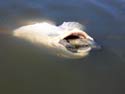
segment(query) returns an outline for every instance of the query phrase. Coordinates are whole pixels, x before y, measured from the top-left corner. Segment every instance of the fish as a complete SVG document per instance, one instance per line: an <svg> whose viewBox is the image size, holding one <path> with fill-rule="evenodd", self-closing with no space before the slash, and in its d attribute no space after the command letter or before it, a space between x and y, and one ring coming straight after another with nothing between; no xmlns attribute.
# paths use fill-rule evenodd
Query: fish
<svg viewBox="0 0 125 94"><path fill-rule="evenodd" d="M13 36L18 38L23 39L32 43L35 45L37 45L43 49L45 49L46 52L49 53L59 56L67 58L82 58L86 56L90 53L91 50L96 48L100 49L100 48L99 44L97 47L97 44L94 39L87 34L84 30L84 26L81 24L77 22L64 22L60 25L57 26L57 25L51 23L45 22L40 22L42 23L37 23L29 25L23 26L22 26L18 28L13 31Z"/></svg>

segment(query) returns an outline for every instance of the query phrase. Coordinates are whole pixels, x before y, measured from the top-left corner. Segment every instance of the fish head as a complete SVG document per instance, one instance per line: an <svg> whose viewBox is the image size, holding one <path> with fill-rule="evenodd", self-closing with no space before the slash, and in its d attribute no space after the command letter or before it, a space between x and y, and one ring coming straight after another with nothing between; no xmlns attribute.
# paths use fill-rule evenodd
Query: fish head
<svg viewBox="0 0 125 94"><path fill-rule="evenodd" d="M57 54L60 56L71 58L80 58L84 57L88 55L92 49L100 49L100 46L98 45L97 44L93 38L91 37L85 32L81 30L77 29L74 29L70 31L66 31L62 34L53 39L52 42L53 48L55 48Z"/></svg>

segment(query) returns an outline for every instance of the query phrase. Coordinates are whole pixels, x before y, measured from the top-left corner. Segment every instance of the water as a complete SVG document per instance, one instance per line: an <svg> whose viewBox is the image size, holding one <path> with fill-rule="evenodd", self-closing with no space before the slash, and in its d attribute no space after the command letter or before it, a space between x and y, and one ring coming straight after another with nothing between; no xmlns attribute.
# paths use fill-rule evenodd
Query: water
<svg viewBox="0 0 125 94"><path fill-rule="evenodd" d="M125 0L115 0L111 1L107 0L63 0L20 0L0 0L0 93L3 94L124 94L125 92L124 88L125 80L125 41L124 43L125 37ZM30 23L39 22L45 19L55 21L58 25L65 21L76 21L86 26L86 30L99 44L103 45L103 50L99 51L94 51L90 53L90 55L85 58L79 59L68 59L52 56L46 53L42 53L36 46L31 44L28 42L14 38L11 34L13 30L23 25L32 24Z"/></svg>

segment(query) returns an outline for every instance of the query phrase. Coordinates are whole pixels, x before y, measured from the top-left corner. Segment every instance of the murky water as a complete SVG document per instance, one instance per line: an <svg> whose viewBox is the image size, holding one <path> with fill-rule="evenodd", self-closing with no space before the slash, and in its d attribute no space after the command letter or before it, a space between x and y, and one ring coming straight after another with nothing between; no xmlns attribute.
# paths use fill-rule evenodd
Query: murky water
<svg viewBox="0 0 125 94"><path fill-rule="evenodd" d="M125 14L125 1L123 0L68 0L8 0L0 0L0 93L3 94L124 94L125 74ZM99 44L103 45L103 50L99 51L94 51L90 53L90 55L85 58L79 59L68 59L52 56L47 53L42 53L37 47L33 45L28 42L17 39L11 36L12 31L20 26L30 24L35 22L39 22L45 19L55 21L58 25L65 21L76 21L86 26L86 30Z"/></svg>

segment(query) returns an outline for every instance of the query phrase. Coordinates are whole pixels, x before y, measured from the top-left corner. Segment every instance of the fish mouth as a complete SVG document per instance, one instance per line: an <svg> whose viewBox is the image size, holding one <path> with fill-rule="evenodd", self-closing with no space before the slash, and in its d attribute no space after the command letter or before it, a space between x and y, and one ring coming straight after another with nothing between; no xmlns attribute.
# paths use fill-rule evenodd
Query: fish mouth
<svg viewBox="0 0 125 94"><path fill-rule="evenodd" d="M67 50L73 53L80 53L87 52L91 50L91 46L90 43L91 45L90 39L86 38L86 37L83 33L79 32L74 32L76 33L72 33L69 35L60 40L59 43L64 46Z"/></svg>

